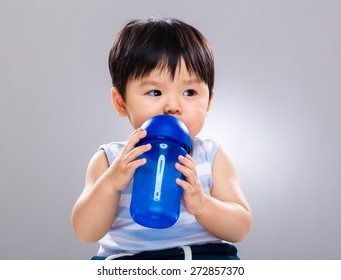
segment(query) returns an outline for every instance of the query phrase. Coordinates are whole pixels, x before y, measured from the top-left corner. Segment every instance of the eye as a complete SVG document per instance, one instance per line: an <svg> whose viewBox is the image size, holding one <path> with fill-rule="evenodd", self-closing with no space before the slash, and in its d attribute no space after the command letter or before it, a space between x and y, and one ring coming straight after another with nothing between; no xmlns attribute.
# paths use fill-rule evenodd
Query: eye
<svg viewBox="0 0 341 280"><path fill-rule="evenodd" d="M162 94L160 90L152 90L146 93L149 95L152 96L161 96Z"/></svg>
<svg viewBox="0 0 341 280"><path fill-rule="evenodd" d="M197 94L198 93L194 90L190 89L189 90L185 90L183 93L184 96L193 96Z"/></svg>

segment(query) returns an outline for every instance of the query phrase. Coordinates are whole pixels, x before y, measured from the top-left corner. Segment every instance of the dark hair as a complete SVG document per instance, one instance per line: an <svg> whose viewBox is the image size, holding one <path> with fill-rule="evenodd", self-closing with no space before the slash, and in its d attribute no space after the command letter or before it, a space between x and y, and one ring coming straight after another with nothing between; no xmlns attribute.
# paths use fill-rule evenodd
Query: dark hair
<svg viewBox="0 0 341 280"><path fill-rule="evenodd" d="M172 79L174 78L175 72L180 59L183 58L187 68L190 73L194 73L199 79L207 84L209 89L210 98L212 95L214 80L214 61L212 52L208 42L204 36L195 28L177 19L171 18L157 18L153 17L146 20L132 20L119 32L114 42L109 54L109 68L113 85L125 100L126 83L131 79L135 79L144 77L150 74L150 72L156 68L168 68Z"/></svg>

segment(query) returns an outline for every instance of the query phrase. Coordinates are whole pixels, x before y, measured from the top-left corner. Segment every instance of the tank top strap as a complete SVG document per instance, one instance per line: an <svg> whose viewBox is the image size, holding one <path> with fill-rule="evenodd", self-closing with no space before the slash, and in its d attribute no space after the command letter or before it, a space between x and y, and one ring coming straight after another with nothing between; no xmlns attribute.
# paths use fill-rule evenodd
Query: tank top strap
<svg viewBox="0 0 341 280"><path fill-rule="evenodd" d="M125 144L125 142L111 142L113 143L104 144L99 147L99 150L104 150L108 160L110 166L121 151L123 148Z"/></svg>

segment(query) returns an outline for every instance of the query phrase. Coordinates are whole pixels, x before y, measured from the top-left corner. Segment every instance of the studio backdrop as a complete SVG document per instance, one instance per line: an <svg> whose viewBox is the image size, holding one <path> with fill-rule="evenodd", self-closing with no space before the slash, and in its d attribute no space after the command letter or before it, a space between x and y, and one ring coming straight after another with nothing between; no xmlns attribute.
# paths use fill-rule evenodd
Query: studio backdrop
<svg viewBox="0 0 341 280"><path fill-rule="evenodd" d="M0 155L0 259L88 259L97 252L98 245L81 243L76 237L70 224L72 207L82 190L88 162L101 144L113 141L123 141L133 132L128 119L119 117L112 108L110 96L111 83L107 63L109 49L118 31L131 19L155 16L167 16L179 18L200 30L210 41L215 56L216 74L213 103L204 128L200 136L218 141L231 155L237 168L244 193L253 210L254 220L253 230L248 239L237 245L241 259L341 259L341 203L341 159L341 2L330 0L250 0L174 1L58 0L0 0L0 90L1 94L0 111L1 136Z"/></svg>

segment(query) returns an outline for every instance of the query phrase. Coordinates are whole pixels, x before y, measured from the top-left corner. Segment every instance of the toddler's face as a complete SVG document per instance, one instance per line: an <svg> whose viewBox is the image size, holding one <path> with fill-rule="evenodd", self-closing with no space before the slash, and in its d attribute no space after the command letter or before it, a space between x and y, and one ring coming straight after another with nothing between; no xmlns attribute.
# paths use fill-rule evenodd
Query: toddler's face
<svg viewBox="0 0 341 280"><path fill-rule="evenodd" d="M165 114L171 115L181 120L188 127L191 137L197 136L204 124L206 116L210 106L209 91L207 84L199 80L196 76L189 73L184 63L181 62L175 73L174 81L172 80L167 69L156 69L151 72L149 76L142 78L128 81L126 89L125 113L129 118L132 125L135 129L139 128L146 120L154 116Z"/></svg>

